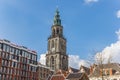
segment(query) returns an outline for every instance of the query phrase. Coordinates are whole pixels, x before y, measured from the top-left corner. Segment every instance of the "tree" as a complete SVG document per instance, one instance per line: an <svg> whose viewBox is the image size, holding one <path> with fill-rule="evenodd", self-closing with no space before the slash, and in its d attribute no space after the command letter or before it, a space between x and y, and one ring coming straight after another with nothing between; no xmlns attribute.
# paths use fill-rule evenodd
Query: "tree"
<svg viewBox="0 0 120 80"><path fill-rule="evenodd" d="M101 74L101 76L102 80L104 80L105 79L104 74L104 69L103 71L105 62L106 64L110 64L112 61L112 56L110 55L106 60L104 54L106 53L101 52L103 53L99 52L96 52L91 55L89 57L87 62L89 62L87 63L91 65L90 66L94 64L97 65L98 70ZM106 76L106 78L107 78L107 77Z"/></svg>
<svg viewBox="0 0 120 80"><path fill-rule="evenodd" d="M87 62L89 66L91 66L96 63L96 60L95 59L97 51L93 50L92 53L93 54L89 54L86 62Z"/></svg>
<svg viewBox="0 0 120 80"><path fill-rule="evenodd" d="M103 80L104 80L104 78L103 75L104 77L103 72L103 67L104 69L103 65L105 58L103 57L103 53L97 53L95 59L96 57L96 65L97 63L99 70L100 68L102 79Z"/></svg>
<svg viewBox="0 0 120 80"><path fill-rule="evenodd" d="M113 61L113 58L110 54L107 61L108 65L109 64Z"/></svg>

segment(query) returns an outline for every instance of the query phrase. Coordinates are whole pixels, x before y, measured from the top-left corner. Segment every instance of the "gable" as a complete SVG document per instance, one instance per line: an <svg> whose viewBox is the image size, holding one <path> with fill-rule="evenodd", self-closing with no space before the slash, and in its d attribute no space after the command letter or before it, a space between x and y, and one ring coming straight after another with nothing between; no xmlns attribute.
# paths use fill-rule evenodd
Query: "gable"
<svg viewBox="0 0 120 80"><path fill-rule="evenodd" d="M51 79L52 80L64 80L65 79L63 75L53 75Z"/></svg>

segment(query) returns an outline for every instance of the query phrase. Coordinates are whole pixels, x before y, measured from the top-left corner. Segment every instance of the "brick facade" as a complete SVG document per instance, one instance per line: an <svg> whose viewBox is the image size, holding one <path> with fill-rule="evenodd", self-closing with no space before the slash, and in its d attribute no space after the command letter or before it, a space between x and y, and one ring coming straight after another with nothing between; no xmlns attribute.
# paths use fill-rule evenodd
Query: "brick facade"
<svg viewBox="0 0 120 80"><path fill-rule="evenodd" d="M38 80L37 78L37 74L36 70L37 66L37 53L34 51L30 50L25 47L16 45L17 44L14 44L7 40L0 40L0 56L2 59L2 61L0 71L0 80Z"/></svg>

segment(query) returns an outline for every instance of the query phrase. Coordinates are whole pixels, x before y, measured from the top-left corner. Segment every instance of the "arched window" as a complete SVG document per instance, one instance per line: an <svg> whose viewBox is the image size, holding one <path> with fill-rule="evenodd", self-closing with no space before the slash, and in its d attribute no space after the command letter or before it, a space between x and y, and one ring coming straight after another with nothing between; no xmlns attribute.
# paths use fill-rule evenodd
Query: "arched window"
<svg viewBox="0 0 120 80"><path fill-rule="evenodd" d="M63 33L61 28L60 31L61 36Z"/></svg>
<svg viewBox="0 0 120 80"><path fill-rule="evenodd" d="M63 66L64 64L65 66L66 59L65 55L62 59Z"/></svg>
<svg viewBox="0 0 120 80"><path fill-rule="evenodd" d="M49 57L47 57L46 60L46 65L49 67L48 63L49 59Z"/></svg>
<svg viewBox="0 0 120 80"><path fill-rule="evenodd" d="M53 29L53 35L55 35L55 29Z"/></svg>
<svg viewBox="0 0 120 80"><path fill-rule="evenodd" d="M57 34L59 34L59 29L57 27Z"/></svg>
<svg viewBox="0 0 120 80"><path fill-rule="evenodd" d="M54 40L52 40L52 48L54 48Z"/></svg>
<svg viewBox="0 0 120 80"><path fill-rule="evenodd" d="M66 57L63 57L63 60L66 60Z"/></svg>
<svg viewBox="0 0 120 80"><path fill-rule="evenodd" d="M55 47L57 50L57 38L55 41Z"/></svg>
<svg viewBox="0 0 120 80"><path fill-rule="evenodd" d="M52 55L51 60L51 64L54 64L54 57Z"/></svg>
<svg viewBox="0 0 120 80"><path fill-rule="evenodd" d="M48 51L50 47L50 41L48 41Z"/></svg>
<svg viewBox="0 0 120 80"><path fill-rule="evenodd" d="M54 67L55 61L53 56L52 55L50 61L51 59L51 67L54 71L55 65Z"/></svg>

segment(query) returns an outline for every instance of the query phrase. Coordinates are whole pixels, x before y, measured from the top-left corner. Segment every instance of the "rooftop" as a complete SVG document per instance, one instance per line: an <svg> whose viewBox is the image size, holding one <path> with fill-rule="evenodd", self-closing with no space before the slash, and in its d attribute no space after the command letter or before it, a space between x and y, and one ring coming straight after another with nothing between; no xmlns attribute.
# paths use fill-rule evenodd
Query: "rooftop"
<svg viewBox="0 0 120 80"><path fill-rule="evenodd" d="M84 73L70 73L66 78L66 79L77 78L81 78L82 77Z"/></svg>
<svg viewBox="0 0 120 80"><path fill-rule="evenodd" d="M37 52L33 50L31 50L24 46L21 46L11 42L11 41L4 39L0 39L0 43L3 43L11 46L15 48L16 48L27 51L28 52L35 54L37 54Z"/></svg>

